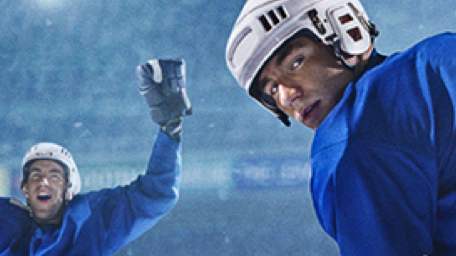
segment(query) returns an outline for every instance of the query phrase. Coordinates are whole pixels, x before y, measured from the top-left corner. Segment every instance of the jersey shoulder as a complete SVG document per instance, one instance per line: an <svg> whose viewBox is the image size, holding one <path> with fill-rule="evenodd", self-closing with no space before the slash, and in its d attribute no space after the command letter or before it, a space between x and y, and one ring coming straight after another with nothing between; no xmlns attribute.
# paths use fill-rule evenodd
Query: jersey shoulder
<svg viewBox="0 0 456 256"><path fill-rule="evenodd" d="M429 62L445 60L449 59L453 60L456 53L456 49L454 46L456 43L456 34L447 32L449 33L444 33L435 35L431 37L426 38L410 48L406 53L413 55L416 55L416 59L419 61Z"/></svg>

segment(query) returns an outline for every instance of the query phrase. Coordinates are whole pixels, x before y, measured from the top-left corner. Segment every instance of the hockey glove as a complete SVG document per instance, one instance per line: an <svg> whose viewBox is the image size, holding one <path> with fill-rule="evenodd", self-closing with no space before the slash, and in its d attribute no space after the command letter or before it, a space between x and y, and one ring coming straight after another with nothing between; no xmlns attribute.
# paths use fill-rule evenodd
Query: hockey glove
<svg viewBox="0 0 456 256"><path fill-rule="evenodd" d="M137 73L141 81L139 87L139 91L144 98L150 109L150 115L154 122L160 125L162 131L167 134L176 141L180 141L182 130L182 117L186 115L191 115L192 111L191 104L186 92L185 85L185 63L183 59L156 59L148 61L146 64L137 66Z"/></svg>

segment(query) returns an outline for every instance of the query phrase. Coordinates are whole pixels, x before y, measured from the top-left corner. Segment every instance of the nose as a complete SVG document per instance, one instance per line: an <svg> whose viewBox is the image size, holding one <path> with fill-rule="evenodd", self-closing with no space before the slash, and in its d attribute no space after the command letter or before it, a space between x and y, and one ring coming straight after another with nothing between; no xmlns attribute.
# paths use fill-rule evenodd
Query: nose
<svg viewBox="0 0 456 256"><path fill-rule="evenodd" d="M278 85L278 89L277 89L279 104L284 107L290 107L296 94L296 89L292 88L294 87L287 86L282 83L281 83L279 84Z"/></svg>
<svg viewBox="0 0 456 256"><path fill-rule="evenodd" d="M43 185L49 185L49 181L47 177L43 177L40 181L40 184Z"/></svg>

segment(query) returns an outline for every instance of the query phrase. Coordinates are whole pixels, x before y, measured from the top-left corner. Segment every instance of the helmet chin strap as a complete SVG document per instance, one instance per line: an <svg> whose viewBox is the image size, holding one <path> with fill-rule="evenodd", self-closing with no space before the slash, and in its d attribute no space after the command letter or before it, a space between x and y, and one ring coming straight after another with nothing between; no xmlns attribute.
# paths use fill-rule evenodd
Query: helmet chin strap
<svg viewBox="0 0 456 256"><path fill-rule="evenodd" d="M343 51L341 50L340 41L339 39L338 39L334 41L332 45L333 51L336 58L339 59L346 68L353 71L355 70L355 66L354 65L350 65L346 60L343 55Z"/></svg>
<svg viewBox="0 0 456 256"><path fill-rule="evenodd" d="M281 110L278 115L278 117L283 124L288 127L291 125L291 121L290 123L288 116L284 113Z"/></svg>
<svg viewBox="0 0 456 256"><path fill-rule="evenodd" d="M336 58L341 61L344 67L353 72L356 78L362 74L366 71L366 65L368 64L368 60L367 62L363 64L359 64L359 62L357 62L358 64L353 65L349 64L342 50L341 49L339 41L337 39L333 45L332 47ZM356 54L355 58L359 58L361 56Z"/></svg>

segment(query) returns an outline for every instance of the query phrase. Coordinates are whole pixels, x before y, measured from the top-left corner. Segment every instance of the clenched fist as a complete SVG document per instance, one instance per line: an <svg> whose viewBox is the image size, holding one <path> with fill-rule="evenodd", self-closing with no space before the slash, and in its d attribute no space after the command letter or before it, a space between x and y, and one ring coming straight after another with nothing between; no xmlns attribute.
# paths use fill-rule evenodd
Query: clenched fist
<svg viewBox="0 0 456 256"><path fill-rule="evenodd" d="M145 64L137 66L137 74L141 81L139 85L139 89L150 109L150 115L153 120L161 126L161 130L167 134L176 141L180 141L182 129L182 117L192 113L192 109L191 104L186 92L185 83L185 63L183 59L152 59Z"/></svg>

